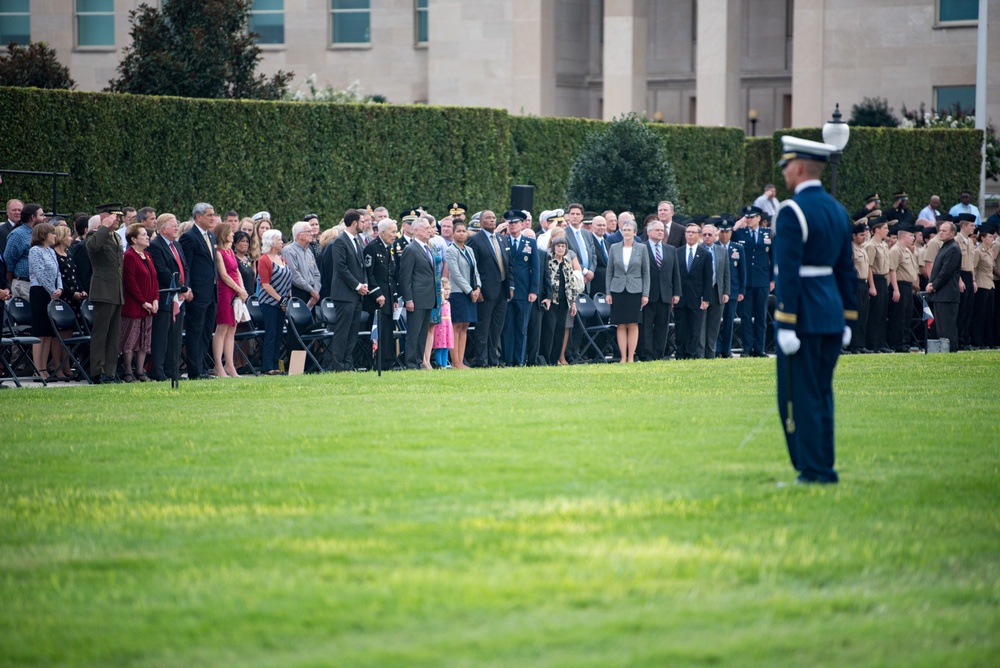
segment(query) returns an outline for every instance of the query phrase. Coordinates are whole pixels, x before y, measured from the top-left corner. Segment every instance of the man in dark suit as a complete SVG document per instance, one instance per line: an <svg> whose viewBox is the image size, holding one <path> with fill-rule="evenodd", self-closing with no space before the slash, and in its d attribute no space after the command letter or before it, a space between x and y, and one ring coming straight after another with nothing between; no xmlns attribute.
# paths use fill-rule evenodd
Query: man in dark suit
<svg viewBox="0 0 1000 668"><path fill-rule="evenodd" d="M377 236L365 248L363 252L369 288L369 292L365 299L366 310L372 315L370 321L374 327L375 318L378 318L378 327L380 335L378 354L381 360L381 369L388 369L392 367L394 358L393 313L397 290L396 278L397 274L397 258L394 247L396 236L396 223L386 218L378 222Z"/></svg>
<svg viewBox="0 0 1000 668"><path fill-rule="evenodd" d="M713 254L714 262L712 277L712 286L709 306L705 313L705 319L702 331L700 335L700 345L706 359L714 359L716 355L716 346L724 310L728 302L731 285L730 268L728 259L721 247L716 245L718 229L714 223L708 223L702 229L702 240L705 248ZM721 218L715 218L714 222L721 222Z"/></svg>
<svg viewBox="0 0 1000 668"><path fill-rule="evenodd" d="M68 249L68 254L72 257L77 270L77 278L81 286L89 286L92 275L92 268L86 250L86 237L96 229L99 220L96 216L93 230L90 226L90 217L85 214L78 214L74 222L74 226L77 236Z"/></svg>
<svg viewBox="0 0 1000 668"><path fill-rule="evenodd" d="M184 288L179 294L184 300L180 305L176 318L173 313L175 294L161 293L159 308L153 319L151 347L151 378L156 381L179 378L178 368L186 304L193 296L186 287L189 271L181 248L178 242L178 221L172 214L163 214L157 222L157 234L150 243L148 251L156 270L159 289Z"/></svg>
<svg viewBox="0 0 1000 668"><path fill-rule="evenodd" d="M510 294L511 269L508 238L495 233L497 223L495 213L485 209L480 216L481 231L475 234L467 244L473 250L480 275L482 300L477 304L477 320L475 332L475 348L477 355L472 367L500 366L500 339Z"/></svg>
<svg viewBox="0 0 1000 668"><path fill-rule="evenodd" d="M399 263L399 288L408 314L407 321L407 336L405 357L407 369L416 369L421 368L431 313L436 304L435 265L433 257L427 244L430 238L430 222L420 217L412 226L413 236L403 253Z"/></svg>
<svg viewBox="0 0 1000 668"><path fill-rule="evenodd" d="M360 326L362 308L362 298L368 294L368 277L364 265L363 250L358 237L361 214L358 210L350 209L343 216L344 232L332 242L332 266L333 274L329 279L331 283L331 294L335 307L334 333L331 346L333 355L332 371L353 371L354 367L352 359Z"/></svg>
<svg viewBox="0 0 1000 668"><path fill-rule="evenodd" d="M719 228L719 243L730 265L730 286L729 299L724 308L720 332L716 350L719 357L732 358L732 343L737 305L743 301L746 278L746 271L744 259L744 250L741 244L732 241L733 221L724 219Z"/></svg>
<svg viewBox="0 0 1000 668"><path fill-rule="evenodd" d="M7 238L10 233L20 222L23 206L23 202L17 199L10 199L6 205L6 221L0 225L0 256L4 253Z"/></svg>
<svg viewBox="0 0 1000 668"><path fill-rule="evenodd" d="M769 294L773 287L773 277L771 250L771 233L769 229L760 226L761 212L759 208L751 206L742 209L742 217L734 226L733 239L742 245L745 251L746 277L745 297L741 314L741 335L744 357L764 357L766 348L767 307Z"/></svg>
<svg viewBox="0 0 1000 668"><path fill-rule="evenodd" d="M179 242L183 252L183 257L188 266L187 284L193 293L191 300L187 305L185 332L188 370L188 379L209 379L206 369L205 359L210 347L216 324L217 301L216 240L212 230L215 216L214 207L207 203L197 203L193 209L194 225L181 235Z"/></svg>
<svg viewBox="0 0 1000 668"><path fill-rule="evenodd" d="M650 285L649 300L642 313L644 350L642 356L646 361L655 361L665 357L670 317L673 306L679 302L681 293L681 274L680 265L677 260L675 248L665 243L663 223L658 220L650 223L646 229L646 234L650 260Z"/></svg>
<svg viewBox="0 0 1000 668"><path fill-rule="evenodd" d="M524 366L527 340L527 331L530 315L539 294L541 281L541 268L535 240L521 235L525 216L523 211L511 209L505 212L503 217L508 226L511 263L511 297L507 310L503 333L504 363L508 366Z"/></svg>
<svg viewBox="0 0 1000 668"><path fill-rule="evenodd" d="M657 219L664 225L664 237L667 244L676 248L682 247L685 243L685 227L677 222L673 222L674 212L674 207L672 203L666 200L659 202L657 209Z"/></svg>
<svg viewBox="0 0 1000 668"><path fill-rule="evenodd" d="M704 356L700 337L711 294L713 254L700 243L701 228L695 223L689 223L685 230L686 245L676 250L676 258L680 266L681 286L681 297L675 309L677 353L676 359L697 359Z"/></svg>
<svg viewBox="0 0 1000 668"><path fill-rule="evenodd" d="M603 292L606 281L606 277L608 258L608 253L610 246L606 237L607 221L603 216L598 215L593 218L591 233L594 239L595 261L593 267L594 277L590 284L591 296L599 292Z"/></svg>
<svg viewBox="0 0 1000 668"><path fill-rule="evenodd" d="M836 483L839 477L834 467L834 419L833 374L842 348L850 343L852 329L846 323L857 318L856 273L853 264L851 225L846 209L824 190L820 181L828 157L837 147L784 135L782 139L784 150L779 165L789 190L794 191L794 197L782 204L775 219L774 263L777 267L775 321L777 345L776 369L779 412L791 463L798 473L798 483Z"/></svg>
<svg viewBox="0 0 1000 668"><path fill-rule="evenodd" d="M118 236L114 233L123 214L116 203L101 206L107 214L96 231L88 236L86 246L93 270L89 293L89 297L94 307L94 322L91 338L91 377L99 384L117 382L117 362L119 354L121 311L123 303L123 290L122 275L123 253Z"/></svg>
<svg viewBox="0 0 1000 668"><path fill-rule="evenodd" d="M943 222L936 237L943 243L934 261L929 281L926 289L933 313L935 326L940 337L949 339L951 353L959 350L958 312L961 292L959 286L962 256L961 250L955 241L957 227L955 222Z"/></svg>

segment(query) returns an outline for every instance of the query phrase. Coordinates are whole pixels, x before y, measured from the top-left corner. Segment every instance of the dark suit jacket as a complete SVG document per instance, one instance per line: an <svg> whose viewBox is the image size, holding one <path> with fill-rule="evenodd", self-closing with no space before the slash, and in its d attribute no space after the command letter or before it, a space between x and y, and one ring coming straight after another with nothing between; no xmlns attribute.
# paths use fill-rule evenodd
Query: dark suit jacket
<svg viewBox="0 0 1000 668"><path fill-rule="evenodd" d="M694 259L689 272L686 265L687 245L677 249L675 257L678 263L681 277L681 298L677 306L679 308L700 309L700 301L710 301L710 297L712 285L712 268L713 254L706 249L703 244L699 243L695 246L696 250Z"/></svg>
<svg viewBox="0 0 1000 668"><path fill-rule="evenodd" d="M509 243L508 237L501 235L496 235L505 269L505 274L502 280L493 247L485 230L476 233L468 242L467 247L473 249L481 281L481 294L485 300L494 300L502 297L506 300L509 296L509 291L511 275Z"/></svg>
<svg viewBox="0 0 1000 668"><path fill-rule="evenodd" d="M715 261L715 270L716 284L714 290L714 296L719 303L722 304L722 297L730 293L731 287L730 264L729 266L728 256L720 245L714 244L711 248Z"/></svg>
<svg viewBox="0 0 1000 668"><path fill-rule="evenodd" d="M119 237L107 227L102 226L87 237L86 246L93 270L89 293L90 301L121 305L124 301L122 272L123 266L123 253L120 242Z"/></svg>
<svg viewBox="0 0 1000 668"><path fill-rule="evenodd" d="M209 231L208 235L212 248L211 254L205 242L202 231L197 225L193 225L179 239L180 245L184 252L184 259L188 266L187 285L194 291L193 304L210 304L217 300L216 278L217 274L215 255L215 235Z"/></svg>
<svg viewBox="0 0 1000 668"><path fill-rule="evenodd" d="M372 311L376 308L375 298L383 296L387 299L381 310L384 315L391 315L396 294L397 258L392 244L387 248L380 238L375 238L364 249L364 256L369 294L366 298L366 308Z"/></svg>
<svg viewBox="0 0 1000 668"><path fill-rule="evenodd" d="M592 290L594 293L603 291L606 281L606 277L608 258L606 255L610 249L611 244L608 241L606 234L604 238L604 249L603 253L598 242L598 238L594 235L595 262L592 268L595 275L591 282Z"/></svg>
<svg viewBox="0 0 1000 668"><path fill-rule="evenodd" d="M647 242L646 246L649 251L650 261L650 283L649 302L671 303L673 296L681 296L681 282L680 267L676 257L676 250L664 242L661 242L662 260L662 267L657 267L655 258L651 245Z"/></svg>
<svg viewBox="0 0 1000 668"><path fill-rule="evenodd" d="M539 295L541 280L541 269L538 250L535 240L523 236L519 236L520 250L515 253L513 247L514 241L510 238L511 248L511 271L513 276L514 300L527 301L529 293Z"/></svg>
<svg viewBox="0 0 1000 668"><path fill-rule="evenodd" d="M435 267L432 259L428 258L424 249L418 242L414 241L406 246L399 263L399 288L404 302L412 301L415 309L432 309L436 305Z"/></svg>
<svg viewBox="0 0 1000 668"><path fill-rule="evenodd" d="M367 284L368 278L359 251L350 235L344 232L331 243L332 273L330 295L334 301L353 302L361 302L361 296L355 288L360 284Z"/></svg>
<svg viewBox="0 0 1000 668"><path fill-rule="evenodd" d="M685 226L673 221L671 223L669 232L665 236L665 241L668 245L676 247L682 247L686 245L685 234Z"/></svg>
<svg viewBox="0 0 1000 668"><path fill-rule="evenodd" d="M174 274L177 274L176 283L178 288L182 285L181 276L181 268L178 264L166 241L161 235L157 235L150 243L148 251L156 270L159 289L170 289L171 280ZM183 250L176 241L174 246L183 265L184 281L188 280L188 269ZM173 294L160 294L160 309L168 308Z"/></svg>
<svg viewBox="0 0 1000 668"><path fill-rule="evenodd" d="M8 220L0 224L0 255L2 255L5 249L8 235L14 228L13 224Z"/></svg>
<svg viewBox="0 0 1000 668"><path fill-rule="evenodd" d="M930 301L943 303L950 302L956 303L960 301L959 277L961 265L961 250L953 239L943 244L933 263L930 280L934 287L934 292L930 297ZM970 286L966 286L967 291Z"/></svg>

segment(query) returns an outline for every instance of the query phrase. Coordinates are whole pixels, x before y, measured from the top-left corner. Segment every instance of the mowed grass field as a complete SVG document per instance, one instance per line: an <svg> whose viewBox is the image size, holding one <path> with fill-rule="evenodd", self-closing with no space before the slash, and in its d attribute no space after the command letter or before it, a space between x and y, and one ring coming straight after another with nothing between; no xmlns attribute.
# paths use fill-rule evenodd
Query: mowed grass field
<svg viewBox="0 0 1000 668"><path fill-rule="evenodd" d="M162 384L0 391L0 665L7 666L815 666L997 666L1000 655L1000 440L996 397L1000 353L843 357L836 376L839 486L776 486L794 479L774 409L774 361L753 359L485 371L333 375L184 383L177 392Z"/></svg>

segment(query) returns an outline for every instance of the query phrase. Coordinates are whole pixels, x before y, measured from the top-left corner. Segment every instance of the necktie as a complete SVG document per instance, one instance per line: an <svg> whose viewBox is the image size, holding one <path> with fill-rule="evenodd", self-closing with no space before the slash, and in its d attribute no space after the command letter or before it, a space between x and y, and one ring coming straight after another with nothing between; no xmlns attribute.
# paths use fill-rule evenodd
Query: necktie
<svg viewBox="0 0 1000 668"><path fill-rule="evenodd" d="M172 252L176 262L179 269L179 276L181 284L185 284L185 278L183 265L181 261L178 253L173 243L168 241L168 245Z"/></svg>
<svg viewBox="0 0 1000 668"><path fill-rule="evenodd" d="M603 237L599 237L598 240L605 262L607 262L608 256L607 257L607 252L605 247Z"/></svg>
<svg viewBox="0 0 1000 668"><path fill-rule="evenodd" d="M580 254L580 259L583 270L585 271L589 269L589 258L587 252L587 250L582 237L582 232L579 230L575 230L575 233Z"/></svg>
<svg viewBox="0 0 1000 668"><path fill-rule="evenodd" d="M717 272L716 265L716 259L714 250L711 246L706 246L711 253L713 276L713 286L717 285L716 270Z"/></svg>
<svg viewBox="0 0 1000 668"><path fill-rule="evenodd" d="M209 238L209 233L205 232L204 236L207 248L209 253L213 258L214 259L212 244Z"/></svg>
<svg viewBox="0 0 1000 668"><path fill-rule="evenodd" d="M501 280L505 280L505 270L504 265L501 254L500 248L497 240L495 234L491 234L490 237L497 262L500 270Z"/></svg>
<svg viewBox="0 0 1000 668"><path fill-rule="evenodd" d="M513 241L513 251L514 253L518 253L520 248L520 242L519 238L515 238Z"/></svg>
<svg viewBox="0 0 1000 668"><path fill-rule="evenodd" d="M687 269L689 273L690 271L694 257L694 247L689 245L689 249L687 261Z"/></svg>
<svg viewBox="0 0 1000 668"><path fill-rule="evenodd" d="M654 252L656 263L658 268L662 268L662 256L659 242L654 245Z"/></svg>
<svg viewBox="0 0 1000 668"><path fill-rule="evenodd" d="M433 267L435 263L434 262L433 257L429 249L426 245L423 245L423 248L428 259L432 266Z"/></svg>
<svg viewBox="0 0 1000 668"><path fill-rule="evenodd" d="M357 238L355 238L354 241L357 256L362 265L364 265L362 254L361 244Z"/></svg>

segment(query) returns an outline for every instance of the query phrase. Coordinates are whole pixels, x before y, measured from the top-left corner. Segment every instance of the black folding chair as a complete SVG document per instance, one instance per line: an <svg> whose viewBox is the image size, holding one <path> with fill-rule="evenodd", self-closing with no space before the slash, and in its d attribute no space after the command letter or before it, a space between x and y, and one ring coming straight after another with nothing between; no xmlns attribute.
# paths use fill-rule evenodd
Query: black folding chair
<svg viewBox="0 0 1000 668"><path fill-rule="evenodd" d="M258 298L254 295L250 295L247 300L246 305L251 318L249 322L238 324L233 340L238 344L252 342L257 352L261 352L264 332L263 327L263 319ZM241 345L234 345L235 354L242 358L244 363L242 368L254 375L258 375L251 356L244 351Z"/></svg>
<svg viewBox="0 0 1000 668"><path fill-rule="evenodd" d="M70 305L60 299L54 299L48 304L47 313L51 325L54 331L60 334L57 338L62 349L69 358L71 363L76 369L75 377L80 375L89 384L93 382L86 370L82 358L76 354L85 347L89 347L91 336L82 329ZM64 332L70 332L69 336L64 338L60 335Z"/></svg>
<svg viewBox="0 0 1000 668"><path fill-rule="evenodd" d="M577 327L581 327L582 333L586 343L585 350L581 351L585 356L587 350L592 350L602 362L607 363L608 361L603 348L597 344L592 335L601 334L608 332L608 326L601 322L595 325L595 319L599 320L597 308L594 301L585 293L581 293L576 299L577 310L575 322Z"/></svg>
<svg viewBox="0 0 1000 668"><path fill-rule="evenodd" d="M313 349L315 344L327 345L332 337L332 332L324 328L318 329L313 329L314 321L311 309L300 299L294 297L288 302L285 314L289 331L304 351L318 372L325 370L315 355Z"/></svg>
<svg viewBox="0 0 1000 668"><path fill-rule="evenodd" d="M611 306L607 301L605 293L599 292L594 294L591 299L597 314L589 328L590 334L601 349L606 360L618 357L617 341L616 334L617 327L611 323Z"/></svg>
<svg viewBox="0 0 1000 668"><path fill-rule="evenodd" d="M405 347L407 343L407 311L402 309L398 317L393 317L394 327L393 335L394 349L393 351L394 363L398 369L406 369L405 358Z"/></svg>
<svg viewBox="0 0 1000 668"><path fill-rule="evenodd" d="M29 377L21 377L47 385L46 381L41 375L40 371L34 364L32 353L32 346L41 342L40 338L34 336L31 330L31 310L30 303L22 299L16 298L8 301L5 310L7 321L7 327L10 333L8 338L12 341L11 350L12 355L9 361L13 374L15 369L30 369L33 374Z"/></svg>
<svg viewBox="0 0 1000 668"><path fill-rule="evenodd" d="M92 303L88 297L81 303L80 310L80 315L83 322L83 329L86 334L91 335L94 323L94 308Z"/></svg>

